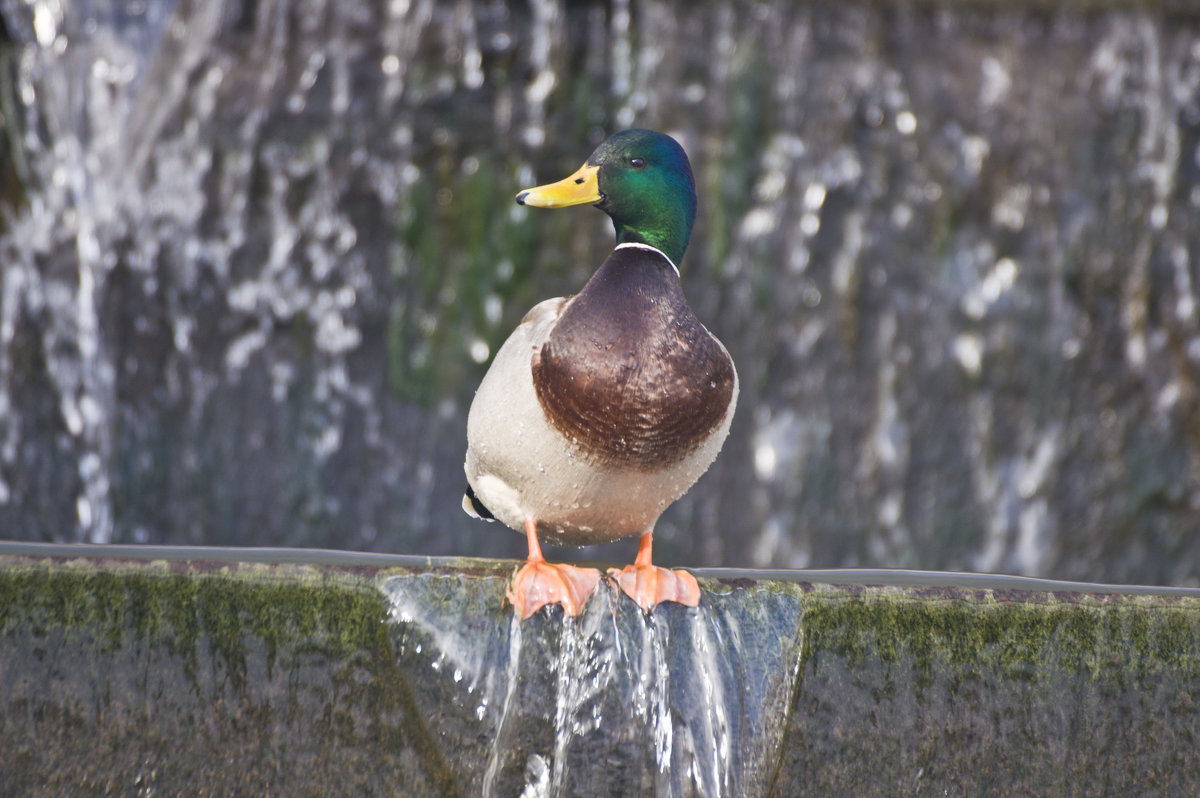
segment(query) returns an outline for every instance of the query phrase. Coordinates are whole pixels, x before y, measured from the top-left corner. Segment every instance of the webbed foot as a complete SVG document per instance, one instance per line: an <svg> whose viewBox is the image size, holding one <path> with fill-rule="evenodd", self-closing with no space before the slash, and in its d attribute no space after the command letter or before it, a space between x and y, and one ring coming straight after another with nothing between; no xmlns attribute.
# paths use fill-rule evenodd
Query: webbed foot
<svg viewBox="0 0 1200 798"><path fill-rule="evenodd" d="M506 596L524 621L547 604L561 604L567 615L572 616L579 614L598 585L601 575L596 569L583 568L563 563L553 564L546 562L541 552L536 533L536 524L532 518L525 517L529 554L525 563L515 574L506 592Z"/></svg>
<svg viewBox="0 0 1200 798"><path fill-rule="evenodd" d="M698 606L700 597L699 586L694 576L683 570L673 570L653 565L651 561L652 539L652 529L643 534L639 542L639 552L634 563L622 569L610 568L607 575L648 614L656 605L665 601L671 601L692 607Z"/></svg>

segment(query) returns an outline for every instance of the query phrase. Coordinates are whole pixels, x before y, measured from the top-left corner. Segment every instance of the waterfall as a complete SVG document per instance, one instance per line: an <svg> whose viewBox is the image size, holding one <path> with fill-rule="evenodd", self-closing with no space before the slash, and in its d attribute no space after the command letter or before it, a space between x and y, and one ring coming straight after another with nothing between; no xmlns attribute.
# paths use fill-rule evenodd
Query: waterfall
<svg viewBox="0 0 1200 798"><path fill-rule="evenodd" d="M489 356L536 300L577 291L612 243L607 219L587 208L537 216L511 202L516 189L568 174L606 133L633 124L675 134L695 164L701 211L682 275L692 306L735 355L744 390L727 449L701 484L662 518L655 547L666 563L763 567L887 566L1002 571L1061 578L1192 584L1200 577L1200 469L1196 215L1200 202L1200 17L1185 7L1140 11L1125 4L1104 14L928 4L659 3L323 2L135 2L2 0L0 89L0 529L28 540L327 547L432 554L519 555L521 536L470 521L458 511L466 408ZM600 556L623 560L632 544L615 544Z"/></svg>

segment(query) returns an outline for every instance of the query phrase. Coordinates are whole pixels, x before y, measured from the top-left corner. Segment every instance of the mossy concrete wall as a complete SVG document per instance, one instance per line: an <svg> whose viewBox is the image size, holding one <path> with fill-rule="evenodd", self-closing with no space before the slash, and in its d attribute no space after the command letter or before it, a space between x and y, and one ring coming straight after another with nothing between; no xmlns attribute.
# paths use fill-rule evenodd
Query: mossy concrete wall
<svg viewBox="0 0 1200 798"><path fill-rule="evenodd" d="M575 620L553 610L519 623L502 599L510 561L451 561L315 552L0 546L0 781L6 794L497 795L1200 795L1200 591L1121 589L939 574L701 572L702 607L663 606L650 617L606 586Z"/></svg>

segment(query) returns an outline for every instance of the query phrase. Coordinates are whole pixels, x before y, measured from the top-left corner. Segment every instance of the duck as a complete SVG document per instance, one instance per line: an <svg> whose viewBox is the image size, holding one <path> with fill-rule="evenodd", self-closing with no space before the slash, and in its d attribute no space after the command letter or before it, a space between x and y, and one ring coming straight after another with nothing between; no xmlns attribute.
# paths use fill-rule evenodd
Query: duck
<svg viewBox="0 0 1200 798"><path fill-rule="evenodd" d="M640 544L633 564L609 570L607 576L648 614L663 601L698 607L701 591L690 572L659 567L652 562L653 531L658 518L706 472L722 448L734 415L739 389L737 372L727 348L700 322L684 296L678 267L689 244L697 208L695 182L687 155L675 138L660 132L632 128L613 134L602 142L579 169L563 180L520 191L515 198L519 205L552 209L592 204L612 218L617 243L577 294L544 300L530 310L499 349L477 388L468 414L463 507L472 517L498 521L526 536L528 556L510 582L505 596L524 620L546 605L561 605L566 615L579 615L603 576L597 569L545 561L540 544L590 545L638 535Z"/></svg>

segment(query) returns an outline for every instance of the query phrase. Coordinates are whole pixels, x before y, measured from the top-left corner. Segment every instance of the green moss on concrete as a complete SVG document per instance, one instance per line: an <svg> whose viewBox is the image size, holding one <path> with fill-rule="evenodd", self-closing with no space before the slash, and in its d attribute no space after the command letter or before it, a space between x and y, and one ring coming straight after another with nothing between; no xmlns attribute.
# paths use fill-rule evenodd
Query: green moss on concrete
<svg viewBox="0 0 1200 798"><path fill-rule="evenodd" d="M137 784L169 794L192 782L229 794L264 790L297 795L392 790L394 773L406 772L417 794L458 794L454 779L414 703L409 679L397 667L396 645L385 622L388 610L372 573L299 566L37 561L0 558L0 644L6 652L0 743L13 754L0 767L0 781L26 795L54 794L100 784L96 793L123 792Z"/></svg>
<svg viewBox="0 0 1200 798"><path fill-rule="evenodd" d="M358 650L376 651L389 644L383 622L387 607L372 580L339 573L328 577L316 569L299 569L281 577L278 569L250 566L204 573L173 571L164 565L127 565L111 570L97 568L95 563L82 562L64 567L29 565L0 569L0 633L30 620L51 629L98 631L101 648L117 646L129 628L137 641L167 644L176 653L195 653L200 637L207 639L215 650L231 662L244 659L246 639L253 637L263 640L272 659L280 645L303 641L317 643L332 656L347 656Z"/></svg>
<svg viewBox="0 0 1200 798"><path fill-rule="evenodd" d="M1193 598L878 588L846 591L818 589L805 596L803 655L772 795L816 794L961 795L981 796L1131 794L1196 795L1200 777L1188 764L1200 721L1200 600Z"/></svg>
<svg viewBox="0 0 1200 798"><path fill-rule="evenodd" d="M1200 677L1200 602L1187 598L1149 601L1135 597L1103 598L1082 597L1050 603L1033 594L1023 599L1005 600L983 597L978 601L918 598L910 591L882 591L853 598L814 594L807 599L804 617L806 658L829 654L843 658L850 667L861 665L870 657L886 664L906 660L922 671L987 667L1018 677L1034 665L1083 670L1097 677L1117 664L1122 672L1148 678L1165 669Z"/></svg>
<svg viewBox="0 0 1200 798"><path fill-rule="evenodd" d="M603 586L579 619L551 611L517 623L502 597L513 563L472 561L412 562L392 570L343 564L112 560L100 554L88 559L0 556L0 782L18 794L180 793L200 783L216 794L480 794L489 783L497 794L521 794L535 756L562 773L564 793L603 782L622 794L647 794L652 785L683 783L691 761L712 761L737 795L969 795L1200 794L1200 775L1189 764L1200 738L1200 597L1009 591L959 587L845 587L751 578L701 578L703 601L698 610L668 604L649 617L610 586ZM667 768L655 759L667 722L675 732Z"/></svg>

